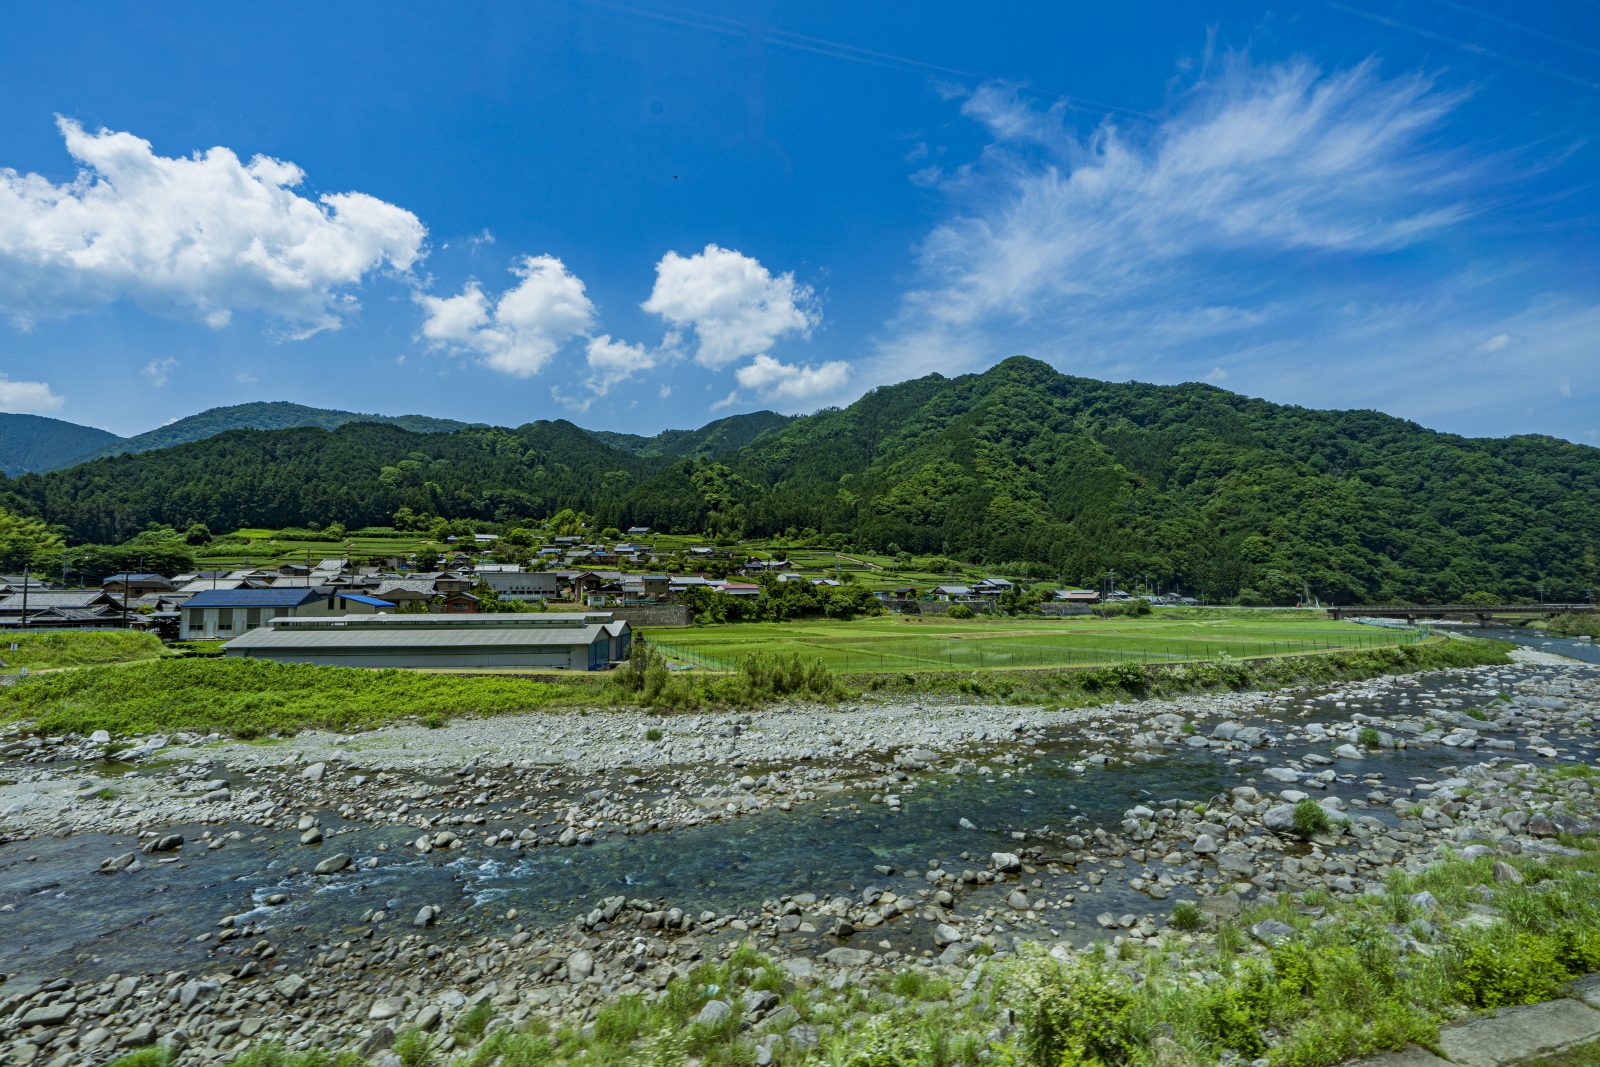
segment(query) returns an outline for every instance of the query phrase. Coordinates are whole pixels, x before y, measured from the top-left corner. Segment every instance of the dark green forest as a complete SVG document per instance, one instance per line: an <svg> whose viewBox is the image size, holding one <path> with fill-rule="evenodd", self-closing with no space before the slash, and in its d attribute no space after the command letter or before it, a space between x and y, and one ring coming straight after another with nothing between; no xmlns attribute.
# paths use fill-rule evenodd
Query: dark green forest
<svg viewBox="0 0 1600 1067"><path fill-rule="evenodd" d="M1550 438L1466 439L1371 411L1330 412L1273 404L1202 385L1116 384L1066 376L1037 361L1017 356L981 374L949 379L936 375L875 390L850 406L790 420L751 415L711 436L730 447L691 447L687 459L643 438L623 449L564 421L422 435L384 424L352 423L333 430L234 431L183 446L0 481L0 507L60 525L74 540L115 543L154 523L212 528L385 524L401 506L424 515L503 522L541 518L568 507L590 512L599 527L640 525L719 537L828 537L865 550L943 555L1082 582L1107 570L1213 598L1282 603L1307 592L1329 601L1448 601L1482 591L1504 597L1588 598L1600 575L1600 450Z"/></svg>
<svg viewBox="0 0 1600 1067"><path fill-rule="evenodd" d="M28 471L56 469L78 461L93 453L103 445L120 441L116 435L104 430L31 414L0 413L0 473L12 475Z"/></svg>

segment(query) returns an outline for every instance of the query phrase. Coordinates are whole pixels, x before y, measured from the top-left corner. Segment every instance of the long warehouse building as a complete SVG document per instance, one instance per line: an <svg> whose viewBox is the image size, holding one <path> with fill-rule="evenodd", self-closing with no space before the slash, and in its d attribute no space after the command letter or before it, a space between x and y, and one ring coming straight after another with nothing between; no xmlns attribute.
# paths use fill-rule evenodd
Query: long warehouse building
<svg viewBox="0 0 1600 1067"><path fill-rule="evenodd" d="M425 614L387 614L334 617L278 617L224 645L226 656L266 659L281 662L377 668L527 668L601 670L627 658L633 637L628 623L603 612L555 614L490 613L463 615Z"/></svg>

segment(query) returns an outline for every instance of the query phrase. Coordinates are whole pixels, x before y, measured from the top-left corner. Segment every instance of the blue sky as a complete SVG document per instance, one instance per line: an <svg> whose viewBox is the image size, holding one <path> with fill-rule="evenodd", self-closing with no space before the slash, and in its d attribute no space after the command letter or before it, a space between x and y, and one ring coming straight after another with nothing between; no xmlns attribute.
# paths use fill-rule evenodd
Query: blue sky
<svg viewBox="0 0 1600 1067"><path fill-rule="evenodd" d="M264 399L512 424L548 417L643 434L764 406L797 413L848 401L875 386L929 373L962 374L1022 352L1084 377L1161 382L1202 380L1278 402L1378 409L1471 436L1539 431L1600 445L1600 257L1597 253L1600 3L1372 0L1272 7L1250 4L1009 5L978 18L971 6L533 0L449 9L402 4L274 5L254 13L208 5L11 5L0 62L0 410L33 411L131 434L212 405Z"/></svg>

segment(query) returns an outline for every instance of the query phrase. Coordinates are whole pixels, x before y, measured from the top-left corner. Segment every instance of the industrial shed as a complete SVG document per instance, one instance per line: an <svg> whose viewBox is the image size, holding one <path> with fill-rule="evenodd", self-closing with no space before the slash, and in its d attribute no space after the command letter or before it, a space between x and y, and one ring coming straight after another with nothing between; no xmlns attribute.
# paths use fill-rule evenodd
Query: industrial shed
<svg viewBox="0 0 1600 1067"><path fill-rule="evenodd" d="M491 613L470 615L362 615L341 617L279 617L223 646L226 655L287 662L377 668L523 668L601 670L629 656L632 635L627 622L614 620L609 613L540 614Z"/></svg>

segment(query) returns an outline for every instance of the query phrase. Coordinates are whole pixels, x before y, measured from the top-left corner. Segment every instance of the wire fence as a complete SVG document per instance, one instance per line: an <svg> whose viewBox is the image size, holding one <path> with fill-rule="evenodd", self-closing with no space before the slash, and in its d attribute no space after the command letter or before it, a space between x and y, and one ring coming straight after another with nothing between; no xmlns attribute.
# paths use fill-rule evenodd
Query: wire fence
<svg viewBox="0 0 1600 1067"><path fill-rule="evenodd" d="M1111 644L1116 638L1092 638L1094 645L1083 641L1019 643L1005 638L943 639L927 637L851 643L835 640L772 642L750 652L793 653L820 660L827 669L840 673L1089 667L1129 663L1156 664L1213 660L1225 655L1238 659L1368 650L1414 644L1431 637L1431 630L1395 630L1378 633L1349 635L1338 638L1302 638L1263 640L1216 638L1142 640L1136 645ZM738 671L740 658L728 658L650 638L648 643L668 658L686 666L721 672Z"/></svg>

